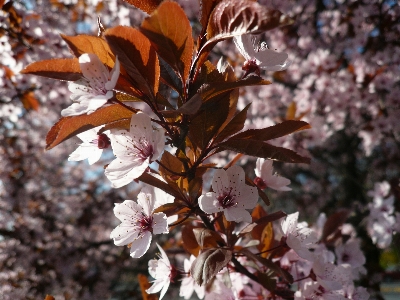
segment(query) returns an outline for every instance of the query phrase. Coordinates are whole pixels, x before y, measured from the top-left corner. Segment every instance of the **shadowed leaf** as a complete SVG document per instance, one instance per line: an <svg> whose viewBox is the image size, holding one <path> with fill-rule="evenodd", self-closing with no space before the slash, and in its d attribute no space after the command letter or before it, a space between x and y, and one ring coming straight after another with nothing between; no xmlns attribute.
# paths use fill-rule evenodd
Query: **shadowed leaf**
<svg viewBox="0 0 400 300"><path fill-rule="evenodd" d="M140 29L149 39L159 55L163 59L181 76L183 83L187 80L189 73L193 52L193 46L192 29L189 21L183 9L176 2L163 2L151 15L143 21Z"/></svg>
<svg viewBox="0 0 400 300"><path fill-rule="evenodd" d="M75 81L79 79L83 76L81 72L80 66L77 58L67 59L56 59L44 60L32 63L20 72L22 74L30 74L45 77L61 80L71 81Z"/></svg>
<svg viewBox="0 0 400 300"><path fill-rule="evenodd" d="M193 231L194 227L190 225L187 225L182 227L182 236L183 248L187 251L195 256L198 256L200 249L200 247L197 241Z"/></svg>
<svg viewBox="0 0 400 300"><path fill-rule="evenodd" d="M321 239L322 241L326 242L327 238L337 230L338 230L341 225L347 220L350 214L350 211L346 209L340 209L340 210L331 215L327 220L323 228L323 231Z"/></svg>
<svg viewBox="0 0 400 300"><path fill-rule="evenodd" d="M243 129L245 121L246 121L247 117L247 111L251 104L250 102L244 109L235 116L232 119L223 129L217 136L214 142L215 143L221 142L222 141L232 135Z"/></svg>
<svg viewBox="0 0 400 300"><path fill-rule="evenodd" d="M141 91L151 99L155 99L155 96L158 90L159 84L160 68L158 58L155 50L148 39L139 31L131 27L123 26L118 26L106 30L105 36L113 51L126 71L130 81L134 87Z"/></svg>
<svg viewBox="0 0 400 300"><path fill-rule="evenodd" d="M201 249L210 248L216 248L218 244L216 243L219 242L223 243L224 242L220 235L216 232L208 229L202 228L194 228L193 231L197 242L201 248Z"/></svg>
<svg viewBox="0 0 400 300"><path fill-rule="evenodd" d="M203 252L196 258L191 267L190 272L196 283L200 285L206 284L211 279L222 269L229 263L232 257L232 252L229 250L218 248L220 249L208 249Z"/></svg>
<svg viewBox="0 0 400 300"><path fill-rule="evenodd" d="M291 150L285 148L274 146L265 142L260 141L257 139L235 139L233 136L232 138L220 144L219 145L219 150L229 150L248 155L258 157L285 162L292 163L310 163L310 158L304 157Z"/></svg>
<svg viewBox="0 0 400 300"><path fill-rule="evenodd" d="M101 125L108 124L123 119L123 118L130 119L133 113L133 112L117 104L115 104L100 108L91 114L87 115L88 114L69 117L63 117L51 128L46 137L46 150L49 150L62 142L80 133Z"/></svg>
<svg viewBox="0 0 400 300"><path fill-rule="evenodd" d="M234 139L255 139L259 141L266 141L284 136L292 133L298 131L311 128L309 124L303 121L288 120L283 122L266 128L260 129L250 129L233 136Z"/></svg>

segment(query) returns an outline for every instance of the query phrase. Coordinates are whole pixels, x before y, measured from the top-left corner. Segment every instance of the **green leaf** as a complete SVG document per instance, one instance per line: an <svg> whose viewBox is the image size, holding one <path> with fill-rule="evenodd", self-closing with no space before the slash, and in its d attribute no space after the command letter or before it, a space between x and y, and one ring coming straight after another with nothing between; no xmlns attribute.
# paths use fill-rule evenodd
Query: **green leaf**
<svg viewBox="0 0 400 300"><path fill-rule="evenodd" d="M112 50L118 57L119 61L126 71L129 78L130 83L136 88L151 99L154 100L158 90L159 86L160 68L158 58L155 50L148 39L139 31L131 27L123 26L118 26L106 30L104 35Z"/></svg>
<svg viewBox="0 0 400 300"><path fill-rule="evenodd" d="M232 251L225 249L217 248L219 249L208 249L204 251L196 258L191 267L190 272L196 283L200 285L206 284L221 270L229 263L232 257Z"/></svg>
<svg viewBox="0 0 400 300"><path fill-rule="evenodd" d="M185 82L189 75L190 67L193 54L193 49L194 45L192 35L192 29L189 21L183 9L176 2L163 2L157 9L152 12L151 16L145 19L141 25L140 29L149 39L159 55L179 74L183 82Z"/></svg>

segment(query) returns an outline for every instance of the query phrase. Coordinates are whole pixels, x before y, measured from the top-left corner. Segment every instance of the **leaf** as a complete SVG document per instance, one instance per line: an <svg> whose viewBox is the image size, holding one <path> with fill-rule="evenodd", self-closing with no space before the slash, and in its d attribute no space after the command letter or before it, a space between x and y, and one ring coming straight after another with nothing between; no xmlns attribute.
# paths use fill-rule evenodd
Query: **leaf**
<svg viewBox="0 0 400 300"><path fill-rule="evenodd" d="M138 274L137 277L139 283L142 296L142 299L145 300L157 300L158 298L156 294L147 294L146 290L150 288L150 286L151 286L147 276L143 274Z"/></svg>
<svg viewBox="0 0 400 300"><path fill-rule="evenodd" d="M327 238L337 230L348 218L350 214L350 210L344 208L339 210L330 216L327 220L323 228L323 230L321 240L325 242L326 242Z"/></svg>
<svg viewBox="0 0 400 300"><path fill-rule="evenodd" d="M285 162L292 163L310 163L310 158L304 157L291 150L285 148L274 146L256 139L236 139L233 137L228 140L220 144L218 151L229 150L248 155L258 157Z"/></svg>
<svg viewBox="0 0 400 300"><path fill-rule="evenodd" d="M44 60L32 63L20 72L22 74L30 74L45 77L61 80L71 81L75 81L79 79L83 76L80 67L77 57L70 59L56 59Z"/></svg>
<svg viewBox="0 0 400 300"><path fill-rule="evenodd" d="M155 50L148 39L139 31L131 27L123 26L118 26L106 30L105 37L110 46L129 76L130 81L134 87L140 90L151 99L154 100L159 86L160 68L158 58Z"/></svg>
<svg viewBox="0 0 400 300"><path fill-rule="evenodd" d="M209 18L214 8L221 0L201 0L200 3L200 16L199 20L201 25L202 25L204 31L206 30Z"/></svg>
<svg viewBox="0 0 400 300"><path fill-rule="evenodd" d="M191 121L189 127L189 133L188 135L193 144L203 150L207 147L210 141L218 131L220 127L225 121L229 112L230 94L229 92L222 95L216 97L208 102L203 104L201 109L199 113Z"/></svg>
<svg viewBox="0 0 400 300"><path fill-rule="evenodd" d="M27 111L32 110L38 111L39 107L39 102L32 91L27 91L22 95L21 99L20 99L24 107Z"/></svg>
<svg viewBox="0 0 400 300"><path fill-rule="evenodd" d="M125 108L118 104L114 104L109 106L99 108L91 114L68 117L63 117L51 128L46 137L46 151L54 147L64 141L82 132L101 125L108 124L123 119L130 119L133 113L133 112Z"/></svg>
<svg viewBox="0 0 400 300"><path fill-rule="evenodd" d="M176 190L167 183L145 172L137 179L140 181L158 188L175 197L176 198L180 199L183 197L182 196L179 191Z"/></svg>
<svg viewBox="0 0 400 300"><path fill-rule="evenodd" d="M47 294L44 300L55 300L55 298L51 295L49 295Z"/></svg>
<svg viewBox="0 0 400 300"><path fill-rule="evenodd" d="M217 136L214 141L214 145L222 141L228 137L234 134L243 129L245 121L246 121L247 117L247 111L251 104L250 102L244 109L235 116L232 119L223 129Z"/></svg>
<svg viewBox="0 0 400 300"><path fill-rule="evenodd" d="M270 30L282 25L286 25L290 23L289 19L279 11L261 5L255 1L247 0L231 0L229 1L223 1L216 5L209 18L207 28L207 40L200 50L195 62L199 67L203 64L212 48L219 42L225 39L244 34L251 33L255 34Z"/></svg>
<svg viewBox="0 0 400 300"><path fill-rule="evenodd" d="M219 94L238 88L243 87L252 86L267 85L271 84L271 82L262 78L258 76L252 75L254 76L248 76L245 78L234 82L220 81L221 82L216 81L203 85L199 91L201 95L204 103L205 102Z"/></svg>
<svg viewBox="0 0 400 300"><path fill-rule="evenodd" d="M149 14L151 14L163 0L123 0L126 2L136 7Z"/></svg>
<svg viewBox="0 0 400 300"><path fill-rule="evenodd" d="M191 98L178 109L174 112L176 113L180 113L188 115L192 115L197 113L201 106L203 102L201 96L198 94L196 94Z"/></svg>
<svg viewBox="0 0 400 300"><path fill-rule="evenodd" d="M301 121L292 120L288 120L281 123L266 128L260 129L253 129L247 130L236 135L232 138L239 139L255 139L259 141L266 141L284 136L294 132L302 130L311 128L307 122Z"/></svg>
<svg viewBox="0 0 400 300"><path fill-rule="evenodd" d="M200 249L200 247L197 241L193 231L194 227L190 225L186 225L182 227L182 232L181 237L182 235L183 248L188 252L192 254L197 257L199 253Z"/></svg>
<svg viewBox="0 0 400 300"><path fill-rule="evenodd" d="M219 249L208 249L203 252L196 258L191 267L190 272L196 283L200 285L206 284L221 270L229 263L232 257L232 251L225 249L217 248Z"/></svg>
<svg viewBox="0 0 400 300"><path fill-rule="evenodd" d="M110 68L113 68L115 60L115 57L106 41L103 38L94 36L86 35L82 35L72 36L60 35L67 44L75 56L78 58L85 53L92 53L97 55L102 62Z"/></svg>
<svg viewBox="0 0 400 300"><path fill-rule="evenodd" d="M248 258L259 262L268 268L275 273L282 276L288 283L293 283L293 278L291 274L287 271L283 269L278 265L269 259L259 256L253 253L247 249L243 247L240 251L248 257Z"/></svg>
<svg viewBox="0 0 400 300"><path fill-rule="evenodd" d="M176 176L176 173L180 173L185 170L184 169L183 164L178 158L167 151L164 151L160 161L161 163L159 167L160 172L163 177L168 176Z"/></svg>
<svg viewBox="0 0 400 300"><path fill-rule="evenodd" d="M183 83L188 79L193 52L194 44L192 34L192 29L189 21L183 9L176 2L163 2L156 10L152 12L151 16L145 19L141 25L140 29L149 39L159 55L163 59L179 74L182 79Z"/></svg>
<svg viewBox="0 0 400 300"><path fill-rule="evenodd" d="M193 231L195 237L197 242L201 249L210 248L215 248L218 246L218 242L223 243L224 243L224 241L218 233L214 231L208 229L202 228L194 228Z"/></svg>

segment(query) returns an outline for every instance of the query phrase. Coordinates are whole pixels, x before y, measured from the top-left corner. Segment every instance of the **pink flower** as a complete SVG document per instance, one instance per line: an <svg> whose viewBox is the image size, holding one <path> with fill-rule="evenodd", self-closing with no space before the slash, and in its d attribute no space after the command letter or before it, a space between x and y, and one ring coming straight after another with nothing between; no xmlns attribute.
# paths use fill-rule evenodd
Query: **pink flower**
<svg viewBox="0 0 400 300"><path fill-rule="evenodd" d="M291 182L289 179L273 174L273 166L272 168L273 160L266 160L263 158L258 158L256 164L255 172L257 176L254 181L257 186L261 189L265 189L267 187L280 191L288 191L292 189L286 186Z"/></svg>
<svg viewBox="0 0 400 300"><path fill-rule="evenodd" d="M151 161L156 160L161 154L164 149L165 144L164 132L160 129L153 129L150 117L142 112L132 115L129 133L125 130L112 130L110 136L112 148L115 155L116 159L109 164L105 171L105 174L112 184L112 187L117 188L126 185L143 174L149 165Z"/></svg>
<svg viewBox="0 0 400 300"><path fill-rule="evenodd" d="M269 50L265 42L260 42L255 35L247 34L243 35L234 37L234 42L238 49L241 54L245 57L246 61L242 69L245 70L249 73L256 72L257 75L261 75L259 69L263 69L271 71L278 71L286 69L289 65L287 61L288 55L287 53L273 51Z"/></svg>
<svg viewBox="0 0 400 300"><path fill-rule="evenodd" d="M213 192L209 192L199 198L199 207L205 212L209 214L215 213L223 211L227 220L231 221L239 222L243 221L251 224L252 220L250 213L245 209L253 209L258 199L257 188L249 186L245 184L245 174L243 169L238 166L233 166L226 170L219 169L215 172L212 183Z"/></svg>
<svg viewBox="0 0 400 300"><path fill-rule="evenodd" d="M281 222L281 229L285 239L286 239L286 244L297 253L300 257L309 261L314 261L314 254L308 249L314 246L317 241L317 237L316 233L312 229L308 228L303 224L298 224L298 212L296 212L287 216L285 220Z"/></svg>
<svg viewBox="0 0 400 300"><path fill-rule="evenodd" d="M83 160L88 159L90 166L99 160L104 149L108 148L111 145L110 140L107 135L103 133L99 135L97 134L102 126L93 128L86 131L77 135L82 141L82 142L76 150L69 155L68 161L79 161Z"/></svg>
<svg viewBox="0 0 400 300"><path fill-rule="evenodd" d="M149 261L149 267L148 269L151 276L155 279L152 286L145 291L149 294L152 294L161 291L160 296L160 300L164 297L165 294L168 289L170 283L174 278L176 276L176 272L175 268L171 265L169 260L164 250L157 244L161 254L160 259L154 259Z"/></svg>
<svg viewBox="0 0 400 300"><path fill-rule="evenodd" d="M120 204L115 204L114 213L116 216L122 223L111 232L110 236L114 241L115 245L119 246L126 245L130 245L130 255L134 258L138 258L144 255L147 251L151 242L153 234L162 234L169 233L166 214L162 213L154 213L155 209L164 204L173 202L173 197L158 189L146 187L144 187L140 193L139 192L137 203L131 200L126 200Z"/></svg>
<svg viewBox="0 0 400 300"><path fill-rule="evenodd" d="M120 65L117 57L111 73L107 68L99 59L96 54L90 54L84 53L79 58L80 67L84 78L71 83L67 86L72 93L70 97L74 103L66 109L62 110L61 115L65 117L84 114L90 114L102 106L107 103L107 101L113 97L113 90L117 82L120 72Z"/></svg>

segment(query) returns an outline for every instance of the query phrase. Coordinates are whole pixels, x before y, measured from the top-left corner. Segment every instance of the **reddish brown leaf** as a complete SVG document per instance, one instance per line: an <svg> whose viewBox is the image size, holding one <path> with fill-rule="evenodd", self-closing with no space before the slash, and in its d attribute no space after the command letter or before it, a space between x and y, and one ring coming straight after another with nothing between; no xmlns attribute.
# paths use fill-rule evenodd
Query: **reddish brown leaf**
<svg viewBox="0 0 400 300"><path fill-rule="evenodd" d="M215 248L218 246L218 242L222 243L224 242L220 235L216 232L208 229L202 228L194 228L193 231L195 237L198 244L201 248L201 249L210 248Z"/></svg>
<svg viewBox="0 0 400 300"><path fill-rule="evenodd" d="M123 119L130 119L133 113L133 112L117 104L112 105L100 108L91 114L68 117L63 117L51 128L46 137L46 151L54 147L64 141L80 133L90 129L104 124L108 124Z"/></svg>
<svg viewBox="0 0 400 300"><path fill-rule="evenodd" d="M165 182L145 172L138 179L138 180L158 188L175 197L176 198L180 199L183 197L182 196L179 191L176 190L171 186Z"/></svg>
<svg viewBox="0 0 400 300"><path fill-rule="evenodd" d="M247 117L247 111L251 104L250 102L246 107L233 118L223 129L217 136L215 140L214 139L214 144L215 144L222 141L232 135L238 132L243 129L245 121L246 121Z"/></svg>
<svg viewBox="0 0 400 300"><path fill-rule="evenodd" d="M197 66L201 66L206 59L211 50L218 42L231 37L248 33L261 33L265 31L270 30L279 26L290 24L290 20L279 11L261 5L255 1L247 0L232 0L228 1L221 1L213 10L209 18L207 29L207 41L202 47L199 52L197 64Z"/></svg>
<svg viewBox="0 0 400 300"><path fill-rule="evenodd" d="M271 145L265 142L260 141L257 139L236 139L233 137L222 143L219 146L219 150L229 150L248 155L252 156L265 158L284 162L293 163L310 163L310 158L304 157L291 150L284 148Z"/></svg>
<svg viewBox="0 0 400 300"><path fill-rule="evenodd" d="M182 227L182 236L183 246L186 251L192 254L197 257L199 253L200 249L200 248L199 244L198 244L193 231L194 227L190 225L187 225Z"/></svg>
<svg viewBox="0 0 400 300"><path fill-rule="evenodd" d="M251 86L267 85L271 84L271 82L260 77L256 76L249 76L244 79L239 80L234 82L222 81L224 82L211 81L213 82L203 85L199 91L201 95L204 102L207 101L213 97L224 92L228 91L242 87Z"/></svg>
<svg viewBox="0 0 400 300"><path fill-rule="evenodd" d="M194 45L192 35L192 29L189 21L183 9L176 2L163 2L151 15L143 21L140 29L149 39L159 55L176 71L179 73L184 84L187 79L189 74L191 62L193 54L193 49Z"/></svg>
<svg viewBox="0 0 400 300"><path fill-rule="evenodd" d="M143 300L157 300L158 298L159 297L155 294L147 294L146 290L150 288L151 285L149 281L147 276L142 274L138 274L137 276L140 287L141 292Z"/></svg>
<svg viewBox="0 0 400 300"><path fill-rule="evenodd" d="M115 57L111 50L109 46L103 38L94 36L86 35L71 36L61 35L61 36L68 45L71 50L78 59L82 54L87 53L91 53L96 54L103 63L112 69L115 61Z"/></svg>
<svg viewBox="0 0 400 300"><path fill-rule="evenodd" d="M50 78L69 81L76 81L82 77L80 66L77 58L70 59L54 59L46 60L35 62L29 65L19 73L26 74L31 74Z"/></svg>
<svg viewBox="0 0 400 300"><path fill-rule="evenodd" d="M151 14L163 0L123 0L126 2L136 7L149 14Z"/></svg>
<svg viewBox="0 0 400 300"><path fill-rule="evenodd" d="M191 122L189 128L189 137L193 144L194 144L201 149L205 149L208 145L210 141L218 131L220 127L225 121L228 115L229 111L230 97L230 93L229 92L215 97L206 103L204 103L200 111L194 118Z"/></svg>
<svg viewBox="0 0 400 300"><path fill-rule="evenodd" d="M46 295L46 296L44 300L55 300L55 298L51 295Z"/></svg>
<svg viewBox="0 0 400 300"><path fill-rule="evenodd" d="M340 209L329 217L326 222L324 226L322 235L321 240L325 242L327 238L337 230L339 229L339 228L347 219L349 217L350 211L346 209Z"/></svg>
<svg viewBox="0 0 400 300"><path fill-rule="evenodd" d="M224 249L219 248L217 249L208 249L201 253L195 260L192 264L190 271L191 274L196 283L200 285L206 284L208 282L222 269L229 263L232 257L232 251Z"/></svg>
<svg viewBox="0 0 400 300"><path fill-rule="evenodd" d="M113 51L126 71L131 83L139 90L150 98L154 100L158 90L159 85L160 69L158 58L155 50L148 39L139 31L131 27L123 26L116 26L105 31L105 36Z"/></svg>
<svg viewBox="0 0 400 300"><path fill-rule="evenodd" d="M250 129L233 136L234 139L254 139L260 141L266 141L284 136L292 133L298 131L311 128L309 124L303 121L288 120L281 123L266 128L260 129Z"/></svg>
<svg viewBox="0 0 400 300"><path fill-rule="evenodd" d="M35 110L37 111L39 107L39 102L32 91L28 91L30 92L25 92L21 98L21 101L24 107L27 111L31 110Z"/></svg>
<svg viewBox="0 0 400 300"><path fill-rule="evenodd" d="M180 174L184 169L183 164L178 158L167 151L164 151L160 161L161 163L159 169L161 174L165 179L165 176L175 176L176 174Z"/></svg>
<svg viewBox="0 0 400 300"><path fill-rule="evenodd" d="M200 23L205 31L206 30L210 15L214 8L221 0L204 0L200 1Z"/></svg>

